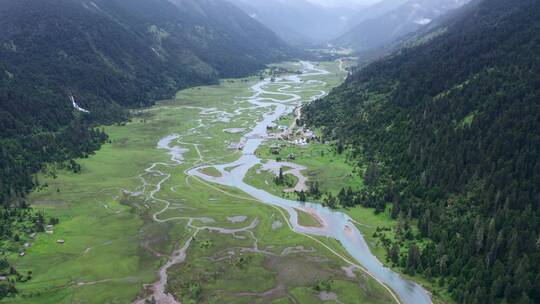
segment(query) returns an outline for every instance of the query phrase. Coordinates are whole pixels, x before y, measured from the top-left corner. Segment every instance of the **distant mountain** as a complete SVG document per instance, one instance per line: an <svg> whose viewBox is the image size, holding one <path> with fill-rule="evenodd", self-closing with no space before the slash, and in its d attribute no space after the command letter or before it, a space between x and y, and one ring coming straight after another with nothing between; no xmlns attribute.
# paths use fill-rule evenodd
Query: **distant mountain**
<svg viewBox="0 0 540 304"><path fill-rule="evenodd" d="M361 10L356 14L350 18L350 19L347 23L347 29L353 28L364 21L377 18L405 4L411 0L382 0L382 1Z"/></svg>
<svg viewBox="0 0 540 304"><path fill-rule="evenodd" d="M94 121L109 122L124 116L121 106L151 105L154 100L171 96L177 89L198 84L215 82L220 77L240 76L256 71L271 62L288 58L291 50L276 34L228 2L218 0L0 0L0 157L0 197L2 201L31 187L32 183L28 173L35 172L43 161L58 160L85 150L82 143L72 145L76 152L68 153L72 148L66 141L72 133L65 128L69 125L80 133ZM56 134L64 134L62 141Z"/></svg>
<svg viewBox="0 0 540 304"><path fill-rule="evenodd" d="M398 221L392 242L385 238L388 261L408 274L423 277L437 293L450 296L458 303L540 303L540 20L540 2L536 0L475 0L421 35L410 45L357 71L326 97L310 104L303 110L304 119L309 125L321 127L325 137L349 147L365 170L364 189L351 195L353 201L381 212L390 209L390 215Z"/></svg>
<svg viewBox="0 0 540 304"><path fill-rule="evenodd" d="M332 44L341 47L351 48L357 51L363 51L379 47L402 36L415 31L427 25L440 16L453 9L459 8L469 0L409 0L402 4L405 1L395 0L381 2L380 6L375 7L372 12L375 17L371 17L369 11L358 17L362 21L340 37L332 41ZM394 8L388 12L388 8Z"/></svg>
<svg viewBox="0 0 540 304"><path fill-rule="evenodd" d="M443 15L435 19L430 23L413 32L409 33L387 42L377 47L356 52L358 65L355 69L361 68L377 60L388 56L392 56L427 43L445 33L448 28L454 23L461 19L461 16L471 10L473 6L477 5L482 0L472 0L469 3L458 8L450 11Z"/></svg>
<svg viewBox="0 0 540 304"><path fill-rule="evenodd" d="M282 38L291 44L295 45L316 44L325 42L336 37L343 32L349 19L357 10L349 8L328 8L317 5L305 0L228 0L242 9L251 16L273 30Z"/></svg>

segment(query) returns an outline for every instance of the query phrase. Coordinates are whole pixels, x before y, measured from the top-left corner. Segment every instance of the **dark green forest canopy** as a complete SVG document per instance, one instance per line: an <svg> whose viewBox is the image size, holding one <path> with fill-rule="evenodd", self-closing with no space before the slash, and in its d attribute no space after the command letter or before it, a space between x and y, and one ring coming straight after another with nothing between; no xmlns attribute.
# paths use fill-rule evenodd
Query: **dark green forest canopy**
<svg viewBox="0 0 540 304"><path fill-rule="evenodd" d="M395 260L410 273L419 273L432 280L440 280L458 303L540 303L540 27L540 2L533 0L486 0L472 5L459 18L441 25L445 32L419 47L402 50L357 72L327 97L312 103L305 109L305 121L310 125L325 126L326 134L352 146L357 156L379 172L366 191L357 195L366 198L362 203L382 210L387 203L392 203L392 216L417 218L419 235L412 237L424 240L408 249L409 254Z"/></svg>
<svg viewBox="0 0 540 304"><path fill-rule="evenodd" d="M96 149L105 137L99 132L92 131L91 127L99 123L110 123L126 119L125 107L149 106L156 100L170 97L176 90L194 85L216 82L219 77L236 77L257 71L269 63L287 58L294 52L272 32L238 9L225 1L163 0L64 0L58 1L0 0L0 131L1 151L0 199L4 203L32 188L30 173L36 172L44 162L65 160L86 154ZM80 106L89 110L89 114L80 113L74 109L70 100L72 94Z"/></svg>

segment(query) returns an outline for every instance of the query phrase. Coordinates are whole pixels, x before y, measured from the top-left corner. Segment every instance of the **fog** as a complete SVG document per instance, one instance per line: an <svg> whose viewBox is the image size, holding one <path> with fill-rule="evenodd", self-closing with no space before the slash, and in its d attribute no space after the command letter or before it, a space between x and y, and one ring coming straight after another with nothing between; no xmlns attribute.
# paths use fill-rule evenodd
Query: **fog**
<svg viewBox="0 0 540 304"><path fill-rule="evenodd" d="M429 24L443 14L464 4L467 0L228 0L242 9L252 17L268 27L289 44L304 47L325 47L329 46L351 50L365 50L374 48L403 36Z"/></svg>
<svg viewBox="0 0 540 304"><path fill-rule="evenodd" d="M345 7L354 8L360 6L369 6L381 1L382 0L308 0L309 2L325 7L331 7L329 8L336 7Z"/></svg>
<svg viewBox="0 0 540 304"><path fill-rule="evenodd" d="M238 6L251 16L270 28L286 41L294 45L320 44L333 39L342 34L351 26L350 21L355 19L354 16L370 5L380 0L228 0Z"/></svg>

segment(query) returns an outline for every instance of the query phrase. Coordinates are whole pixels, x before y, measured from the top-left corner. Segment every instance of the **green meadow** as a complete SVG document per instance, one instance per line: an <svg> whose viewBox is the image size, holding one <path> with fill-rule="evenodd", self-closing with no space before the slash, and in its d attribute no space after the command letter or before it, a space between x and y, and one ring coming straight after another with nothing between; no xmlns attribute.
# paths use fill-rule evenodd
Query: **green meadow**
<svg viewBox="0 0 540 304"><path fill-rule="evenodd" d="M342 253L339 243L333 240L319 241L291 231L282 210L261 203L234 189L208 184L186 174L186 170L200 165L226 163L238 158L239 152L229 146L239 141L243 133L227 133L225 129L238 128L251 129L268 109L252 107L244 98L251 95L250 87L259 81L258 77L224 80L218 85L198 87L180 91L172 99L160 102L156 106L134 112L132 120L125 125L105 126L110 141L92 156L77 161L83 169L79 174L58 170L56 178L44 173L38 177L45 188L32 194L29 199L35 208L60 219L60 223L51 228L49 233L38 234L22 257L16 255L9 257L20 273L31 273L31 281L16 283L20 294L15 298L4 299L2 303L130 303L149 294L144 285L158 281L158 270L169 260L171 253L194 237L187 250L185 261L169 268L166 290L184 303L330 303L338 301L345 303L393 303L392 298L382 286L361 271L355 271L352 277L343 270L349 265L325 246ZM310 178L328 179L328 191L340 183L354 184L346 159L335 156L335 160L329 161L331 152L321 157L322 146L311 145L298 156L298 163L310 167ZM332 73L311 78L328 82L322 87L297 88L306 100L322 89L327 91L340 83L344 76L335 61L319 64ZM172 133L179 136L171 145L183 149L181 165L174 163L167 150L158 148L158 141ZM323 170L317 163L331 165L336 171ZM221 233L216 229L237 229L236 233ZM309 223L315 220L308 213L301 218ZM292 69L298 65L287 62L286 67ZM207 174L218 176L219 172L210 170ZM328 294L337 300L328 300L323 294ZM237 116L233 111L246 108ZM279 86L268 86L274 91Z"/></svg>
<svg viewBox="0 0 540 304"><path fill-rule="evenodd" d="M346 154L338 154L331 145L314 142L304 146L300 146L290 143L286 143L280 140L269 140L265 145L261 146L257 153L261 159L280 159L286 162L289 155L294 155L295 158L293 162L304 166L307 168L303 174L308 177L310 182L318 182L322 193L329 192L335 195L343 188L351 187L353 189L358 189L362 187L362 180L352 164L347 159ZM277 154L273 153L271 147L279 144L281 148Z"/></svg>

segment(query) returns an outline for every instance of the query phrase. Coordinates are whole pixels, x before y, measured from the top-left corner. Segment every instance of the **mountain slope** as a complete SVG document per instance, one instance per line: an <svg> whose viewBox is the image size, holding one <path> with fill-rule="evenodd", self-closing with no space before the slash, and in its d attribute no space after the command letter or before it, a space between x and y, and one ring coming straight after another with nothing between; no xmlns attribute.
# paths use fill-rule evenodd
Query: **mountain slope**
<svg viewBox="0 0 540 304"><path fill-rule="evenodd" d="M251 16L273 30L281 37L291 44L296 45L320 43L334 38L343 31L348 19L354 14L354 10L349 8L325 8L311 3L305 0L229 0L242 9Z"/></svg>
<svg viewBox="0 0 540 304"><path fill-rule="evenodd" d="M334 40L332 44L343 47L354 49L358 51L363 51L378 47L395 39L407 34L415 31L432 22L432 21L450 10L455 9L467 2L466 0L410 0L405 3L390 11L376 17L367 19L361 22L340 37Z"/></svg>
<svg viewBox="0 0 540 304"><path fill-rule="evenodd" d="M83 139L96 137L85 130L95 122L109 122L124 118L122 107L148 105L157 99L169 97L177 89L198 84L214 82L219 77L241 76L259 69L266 63L281 60L290 54L290 48L272 32L237 8L224 1L216 0L46 0L42 1L20 0L0 0L0 127L1 153L0 198L2 202L27 191L33 184L29 174L36 171L43 161L60 160L91 151L96 145L84 149ZM75 128L81 134L75 144L69 144L70 132ZM75 99L77 106L90 112L83 113L75 109L71 97Z"/></svg>
<svg viewBox="0 0 540 304"><path fill-rule="evenodd" d="M401 222L396 240L387 246L390 261L410 274L419 274L440 285L459 303L540 303L540 200L540 3L533 0L485 0L463 12L436 37L417 47L410 48L358 71L325 99L314 102L305 109L305 119L309 124L326 127L326 134L350 144L359 158L369 163L365 182L369 187L355 195L364 205L383 210L385 205L392 203L392 215ZM417 232L408 228L412 218L417 221Z"/></svg>
<svg viewBox="0 0 540 304"><path fill-rule="evenodd" d="M107 73L125 85L131 80L131 87L124 89L122 93L150 91L139 82L157 78L164 82L172 81L174 86L179 87L213 80L218 75L226 77L244 74L261 68L263 64L283 57L288 48L275 35L231 5L221 1L203 1L185 0L170 2L165 0L91 1L82 0L46 1L21 1L3 0L2 6L7 5L1 15L2 62L17 80L19 75L14 71L18 69L26 71L34 65L46 60L48 64L33 68L32 73L38 73L50 78L59 73L69 77L55 80L66 86L71 74L77 74L78 82L87 82L86 76L93 77L91 70ZM116 102L127 104L135 104L134 97L110 93Z"/></svg>
<svg viewBox="0 0 540 304"><path fill-rule="evenodd" d="M368 64L382 58L400 53L410 48L414 48L427 43L446 32L448 28L457 22L461 22L462 15L467 13L476 5L481 1L470 1L470 2L456 9L450 11L436 19L432 22L415 31L383 44L377 47L370 49L357 52L358 60L358 68L363 67Z"/></svg>
<svg viewBox="0 0 540 304"><path fill-rule="evenodd" d="M370 19L374 19L394 10L399 7L405 4L408 0L383 0L362 10L358 13L353 16L348 22L347 29L351 29L363 22Z"/></svg>

